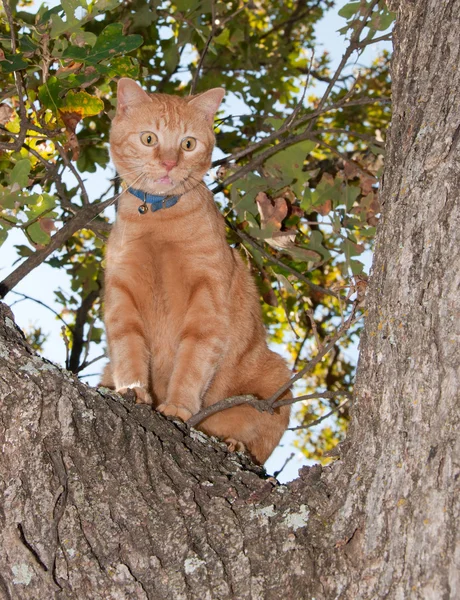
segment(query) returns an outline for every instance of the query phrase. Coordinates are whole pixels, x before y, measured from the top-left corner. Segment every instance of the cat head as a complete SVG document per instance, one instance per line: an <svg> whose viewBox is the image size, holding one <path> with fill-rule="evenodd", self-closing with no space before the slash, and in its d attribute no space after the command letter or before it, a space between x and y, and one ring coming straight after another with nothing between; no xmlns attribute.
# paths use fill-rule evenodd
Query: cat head
<svg viewBox="0 0 460 600"><path fill-rule="evenodd" d="M118 102L116 115L112 123L110 138L112 159L121 178L130 186L153 194L164 195L183 193L193 188L201 181L211 164L211 156L215 140L213 128L214 117L225 93L222 88L215 88L201 94L184 98L163 94L148 94L135 82L128 78L121 78L118 84Z"/></svg>

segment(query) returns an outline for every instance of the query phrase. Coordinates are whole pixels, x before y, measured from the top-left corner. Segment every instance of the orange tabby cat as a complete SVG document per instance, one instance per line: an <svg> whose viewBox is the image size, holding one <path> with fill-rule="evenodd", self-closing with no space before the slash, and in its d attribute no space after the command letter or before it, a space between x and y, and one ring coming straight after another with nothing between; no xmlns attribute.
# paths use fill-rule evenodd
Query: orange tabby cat
<svg viewBox="0 0 460 600"><path fill-rule="evenodd" d="M158 94L148 95L132 80L123 77L118 84L118 108L111 129L111 154L119 174L129 187L120 197L117 219L109 239L105 280L105 316L110 362L101 383L123 393L129 388L135 391L138 402L154 404L161 413L186 420L205 407L233 395L250 394L266 399L290 378L290 373L282 358L267 347L257 291L246 266L237 251L228 247L223 219L202 179L210 166L214 142L213 119L225 92L219 88L187 98ZM200 431L223 438L232 449L245 447L257 463L265 462L281 438L289 419L289 407L279 408L272 414L242 405L210 416L199 424Z"/></svg>

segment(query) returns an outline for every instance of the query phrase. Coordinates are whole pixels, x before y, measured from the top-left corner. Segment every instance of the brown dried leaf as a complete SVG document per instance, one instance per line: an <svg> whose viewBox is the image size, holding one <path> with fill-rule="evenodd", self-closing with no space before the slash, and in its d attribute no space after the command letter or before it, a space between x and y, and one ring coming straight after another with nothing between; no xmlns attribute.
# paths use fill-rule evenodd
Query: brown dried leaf
<svg viewBox="0 0 460 600"><path fill-rule="evenodd" d="M76 161L78 159L80 150L78 140L75 131L77 126L79 122L82 118L82 115L76 112L67 112L59 111L66 128L66 134L68 142L67 146L72 152L72 160Z"/></svg>
<svg viewBox="0 0 460 600"><path fill-rule="evenodd" d="M262 279L263 287L262 297L265 303L271 306L276 307L278 306L278 300L276 295L272 287L271 280L264 269L261 269L260 274Z"/></svg>
<svg viewBox="0 0 460 600"><path fill-rule="evenodd" d="M58 77L62 75L68 75L76 72L80 70L83 65L83 63L82 63L71 61L65 66L60 67L56 73Z"/></svg>
<svg viewBox="0 0 460 600"><path fill-rule="evenodd" d="M55 222L52 219L48 218L43 218L39 220L39 222L40 226L43 231L49 235L52 231L56 230Z"/></svg>
<svg viewBox="0 0 460 600"><path fill-rule="evenodd" d="M276 249L282 249L289 248L295 244L296 233L293 233L289 231L284 232L274 232L271 238L264 239L267 243Z"/></svg>
<svg viewBox="0 0 460 600"><path fill-rule="evenodd" d="M4 103L3 103L1 104L0 105L0 124L4 125L9 122L14 114L15 111L8 105Z"/></svg>
<svg viewBox="0 0 460 600"><path fill-rule="evenodd" d="M265 192L259 192L256 197L256 201L261 218L262 230L268 226L272 227L277 230L281 229L282 222L287 215L288 211L287 201L281 197L275 198L272 202Z"/></svg>
<svg viewBox="0 0 460 600"><path fill-rule="evenodd" d="M347 179L353 179L359 175L359 172L355 164L351 162L347 161L344 164L343 171Z"/></svg>
<svg viewBox="0 0 460 600"><path fill-rule="evenodd" d="M320 215L325 216L329 214L332 208L332 203L331 199L327 199L325 203L320 206L315 206L314 210L320 214Z"/></svg>
<svg viewBox="0 0 460 600"><path fill-rule="evenodd" d="M373 191L373 187L371 186L375 185L375 179L371 177L361 175L361 184L360 186L362 190L362 195L367 195Z"/></svg>

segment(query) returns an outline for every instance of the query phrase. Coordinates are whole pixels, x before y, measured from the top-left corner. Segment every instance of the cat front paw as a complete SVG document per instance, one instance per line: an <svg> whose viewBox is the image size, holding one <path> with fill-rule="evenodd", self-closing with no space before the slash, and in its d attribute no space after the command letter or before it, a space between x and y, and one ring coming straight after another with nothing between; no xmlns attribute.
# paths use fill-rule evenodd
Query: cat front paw
<svg viewBox="0 0 460 600"><path fill-rule="evenodd" d="M185 422L191 417L193 413L188 409L186 407L169 403L163 403L157 407L157 410L165 416L169 416L173 417L178 418Z"/></svg>
<svg viewBox="0 0 460 600"><path fill-rule="evenodd" d="M243 442L237 440L233 438L226 438L224 441L226 444L230 452L240 452L244 453L246 452L246 448Z"/></svg>
<svg viewBox="0 0 460 600"><path fill-rule="evenodd" d="M137 386L127 386L129 387L124 387L117 389L117 392L123 395L130 391L134 392L136 399L136 404L147 404L152 405L153 401L148 391L144 388Z"/></svg>

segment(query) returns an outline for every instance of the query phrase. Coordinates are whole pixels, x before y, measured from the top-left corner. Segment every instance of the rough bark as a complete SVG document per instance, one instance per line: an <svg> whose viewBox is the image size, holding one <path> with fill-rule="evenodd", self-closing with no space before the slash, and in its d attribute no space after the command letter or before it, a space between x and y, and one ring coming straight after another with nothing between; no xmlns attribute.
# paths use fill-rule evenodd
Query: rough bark
<svg viewBox="0 0 460 600"><path fill-rule="evenodd" d="M172 422L147 407L88 388L68 372L42 360L31 351L2 306L0 325L1 462L0 483L2 498L0 545L0 589L6 598L152 599L213 598L259 598L302 597L303 581L313 580L313 566L304 537L309 510L300 495L266 478L262 469L227 451L225 446L177 422Z"/></svg>
<svg viewBox="0 0 460 600"><path fill-rule="evenodd" d="M336 558L336 578L328 578L329 589L340 597L358 599L397 598L444 599L460 597L460 534L458 526L460 509L460 391L460 296L460 171L458 142L460 129L460 39L458 35L460 4L457 0L425 0L421 2L403 1L391 3L398 12L392 68L393 90L393 117L387 148L383 192L383 220L379 229L368 298L369 313L361 346L351 431L342 454L343 460L328 480L334 490L340 473L349 473L332 526L339 538L351 540Z"/></svg>
<svg viewBox="0 0 460 600"><path fill-rule="evenodd" d="M460 457L459 421L460 251L459 154L460 109L459 38L460 4L455 0L402 1L391 6L398 10L393 67L394 115L388 144L382 200L383 212L367 302L369 309L361 351L351 429L338 461L329 468L304 469L298 479L287 486L279 485L243 457L228 453L221 444L118 396L88 388L71 375L37 357L26 344L4 308L0 309L0 421L1 465L0 597L15 599L202 599L413 599L460 598Z"/></svg>

